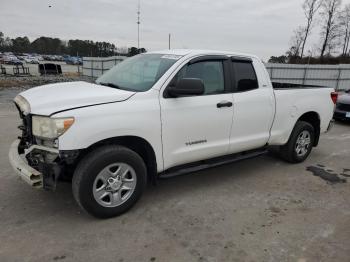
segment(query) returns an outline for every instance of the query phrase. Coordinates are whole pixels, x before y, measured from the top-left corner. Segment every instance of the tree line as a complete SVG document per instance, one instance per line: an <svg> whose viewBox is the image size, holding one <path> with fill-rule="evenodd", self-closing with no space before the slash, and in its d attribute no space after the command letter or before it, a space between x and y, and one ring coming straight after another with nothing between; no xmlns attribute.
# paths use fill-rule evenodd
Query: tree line
<svg viewBox="0 0 350 262"><path fill-rule="evenodd" d="M304 24L295 29L290 41L290 46L285 55L277 56L272 56L269 61L272 63L290 63L313 64L317 63L326 64L350 63L350 50L349 46L350 38L350 3L342 7L342 0L304 0L302 7L304 14L305 21ZM319 32L319 38L317 43L310 44L309 41L310 36L317 28ZM306 44L312 47L308 50L306 50Z"/></svg>
<svg viewBox="0 0 350 262"><path fill-rule="evenodd" d="M31 42L27 36L12 38L5 36L0 30L0 52L27 53L32 53L52 55L60 55L83 56L106 57L116 55L124 55L131 56L147 51L143 48L138 49L135 47L121 47L117 48L115 44L106 42L96 42L89 40L79 40L79 39L64 41L58 38L45 37L43 36L36 39Z"/></svg>

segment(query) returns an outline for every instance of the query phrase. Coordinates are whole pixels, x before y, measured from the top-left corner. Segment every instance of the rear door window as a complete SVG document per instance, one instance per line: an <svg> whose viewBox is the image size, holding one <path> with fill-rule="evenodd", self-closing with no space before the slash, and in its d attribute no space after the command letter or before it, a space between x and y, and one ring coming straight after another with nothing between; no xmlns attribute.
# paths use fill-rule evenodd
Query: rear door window
<svg viewBox="0 0 350 262"><path fill-rule="evenodd" d="M233 61L232 64L235 81L235 84L237 92L244 92L256 89L258 88L258 82L256 74L252 63L250 62L242 61Z"/></svg>

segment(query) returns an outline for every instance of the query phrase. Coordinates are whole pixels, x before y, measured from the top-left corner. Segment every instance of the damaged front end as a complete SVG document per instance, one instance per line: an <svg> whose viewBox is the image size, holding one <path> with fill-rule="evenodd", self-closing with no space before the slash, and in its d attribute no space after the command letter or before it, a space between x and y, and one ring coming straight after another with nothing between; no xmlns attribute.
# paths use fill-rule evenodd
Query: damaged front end
<svg viewBox="0 0 350 262"><path fill-rule="evenodd" d="M10 162L13 167L23 180L35 188L42 188L48 190L55 190L58 179L66 174L68 174L79 154L79 151L58 151L58 139L46 140L35 137L32 133L32 114L25 114L23 110L15 103L20 115L22 122L19 128L22 133L18 138L11 146L9 154Z"/></svg>

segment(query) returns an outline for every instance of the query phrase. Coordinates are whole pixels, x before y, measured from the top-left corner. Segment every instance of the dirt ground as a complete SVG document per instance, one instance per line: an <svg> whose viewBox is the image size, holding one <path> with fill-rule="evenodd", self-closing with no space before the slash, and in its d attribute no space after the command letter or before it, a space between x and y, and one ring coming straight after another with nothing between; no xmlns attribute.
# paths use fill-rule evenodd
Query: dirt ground
<svg viewBox="0 0 350 262"><path fill-rule="evenodd" d="M115 261L119 262L136 261L293 261L301 262L322 261L350 261L350 176L350 124L338 123L331 132L322 136L319 146L305 163L294 165L288 164L270 155L265 156L166 180L161 180L157 187L150 186L143 197L131 211L117 218L106 220L98 220L80 211L73 199L69 182L60 184L56 192L48 192L33 190L17 177L10 166L7 155L10 144L15 138L19 121L14 107L9 102L9 98L19 91L7 91L1 90L0 98L0 261ZM324 172L332 178L339 177L339 181L330 182L315 174L320 176ZM310 171L306 169L311 166L315 167Z"/></svg>
<svg viewBox="0 0 350 262"><path fill-rule="evenodd" d="M0 75L0 97L8 97L2 94L14 90L22 90L42 85L63 82L82 81L93 82L94 80L88 77L75 73L64 73L66 74L56 76L52 75L42 76L20 76L4 75Z"/></svg>

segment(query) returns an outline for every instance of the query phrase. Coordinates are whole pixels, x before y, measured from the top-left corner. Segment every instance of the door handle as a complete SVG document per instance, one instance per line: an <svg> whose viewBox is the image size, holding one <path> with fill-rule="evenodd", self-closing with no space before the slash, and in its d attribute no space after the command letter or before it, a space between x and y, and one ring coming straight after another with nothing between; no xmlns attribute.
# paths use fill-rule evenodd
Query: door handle
<svg viewBox="0 0 350 262"><path fill-rule="evenodd" d="M223 101L217 104L217 108L230 107L234 106L233 105L233 103L228 101Z"/></svg>

